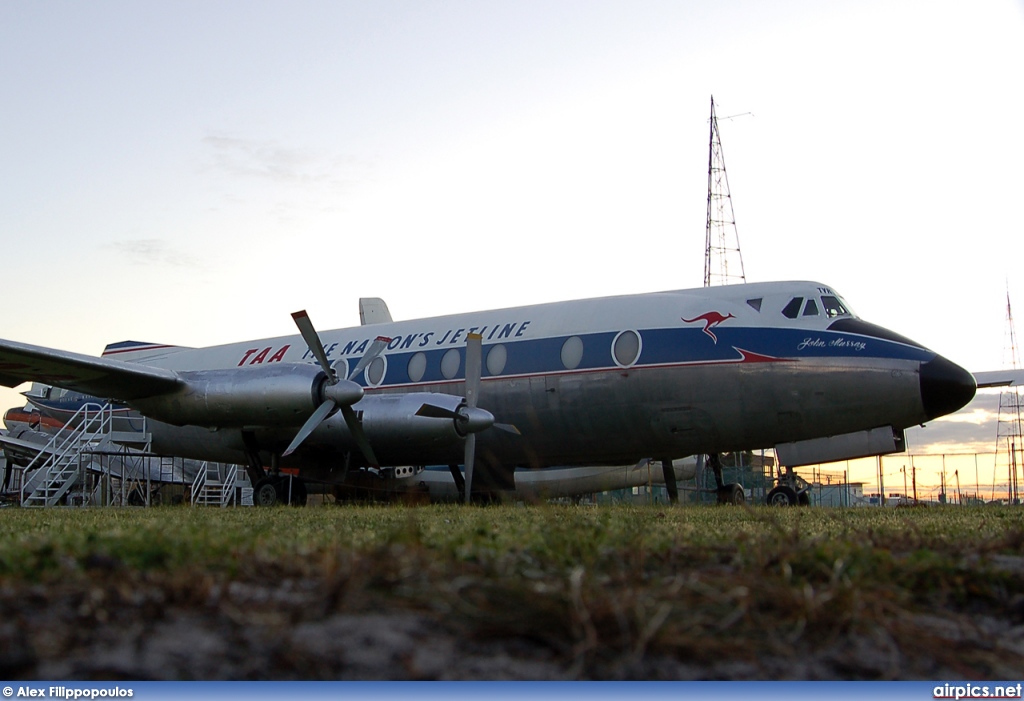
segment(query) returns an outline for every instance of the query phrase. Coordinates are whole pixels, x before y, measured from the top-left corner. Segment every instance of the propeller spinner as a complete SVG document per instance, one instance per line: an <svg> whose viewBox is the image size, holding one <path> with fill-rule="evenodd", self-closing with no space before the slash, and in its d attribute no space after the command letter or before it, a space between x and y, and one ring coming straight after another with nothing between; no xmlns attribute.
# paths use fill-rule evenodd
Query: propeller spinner
<svg viewBox="0 0 1024 701"><path fill-rule="evenodd" d="M367 439L352 405L364 396L362 387L351 380L381 353L387 345L388 339L377 338L349 376L343 379L337 377L330 365L322 343L307 313L304 310L291 314L304 340L328 378L321 391L323 401L303 425L286 450L282 453L282 457L290 456L326 418L336 410L340 409L350 432L364 456L371 465L378 465L377 460Z"/></svg>

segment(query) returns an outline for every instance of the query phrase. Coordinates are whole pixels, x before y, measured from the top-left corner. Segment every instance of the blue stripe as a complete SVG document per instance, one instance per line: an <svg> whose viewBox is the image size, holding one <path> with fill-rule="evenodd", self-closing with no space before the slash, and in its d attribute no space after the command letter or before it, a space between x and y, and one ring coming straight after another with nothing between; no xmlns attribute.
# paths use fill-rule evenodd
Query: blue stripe
<svg viewBox="0 0 1024 701"><path fill-rule="evenodd" d="M640 331L642 342L641 356L633 367L710 363L738 362L743 358L737 349L780 359L861 358L900 359L925 362L936 355L925 349L882 339L846 333L800 329L756 328L718 328L713 330L717 343L700 328L664 328ZM417 384L443 383L464 378L465 345L439 347L387 354L388 369L381 387L412 384L408 371L409 360L418 353L425 353L427 370ZM518 376L570 372L561 363L561 347L570 336L501 342L507 348L507 362L500 376ZM617 369L611 353L615 332L580 335L583 342L583 355L580 364L572 372ZM455 378L445 378L441 372L441 359L453 348L460 354L460 366ZM483 376L488 377L486 354L498 343L483 344L484 365ZM366 386L365 376L361 375L354 380ZM856 350L859 344L864 344L862 350Z"/></svg>

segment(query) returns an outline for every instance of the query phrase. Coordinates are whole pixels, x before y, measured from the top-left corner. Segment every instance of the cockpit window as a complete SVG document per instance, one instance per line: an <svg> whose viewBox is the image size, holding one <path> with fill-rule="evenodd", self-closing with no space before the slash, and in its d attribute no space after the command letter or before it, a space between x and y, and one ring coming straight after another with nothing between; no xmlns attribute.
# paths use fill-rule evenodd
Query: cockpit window
<svg viewBox="0 0 1024 701"><path fill-rule="evenodd" d="M763 298L755 298L746 300L746 303L752 308L759 312L761 311L761 309Z"/></svg>
<svg viewBox="0 0 1024 701"><path fill-rule="evenodd" d="M803 316L816 316L819 314L817 305L813 299L809 299L807 302L803 312Z"/></svg>
<svg viewBox="0 0 1024 701"><path fill-rule="evenodd" d="M783 315L791 319L797 318L804 300L802 297L795 297L790 301L782 311Z"/></svg>
<svg viewBox="0 0 1024 701"><path fill-rule="evenodd" d="M834 296L822 296L821 300L825 313L828 318L835 318L841 316L848 316L852 313L848 311L840 299Z"/></svg>

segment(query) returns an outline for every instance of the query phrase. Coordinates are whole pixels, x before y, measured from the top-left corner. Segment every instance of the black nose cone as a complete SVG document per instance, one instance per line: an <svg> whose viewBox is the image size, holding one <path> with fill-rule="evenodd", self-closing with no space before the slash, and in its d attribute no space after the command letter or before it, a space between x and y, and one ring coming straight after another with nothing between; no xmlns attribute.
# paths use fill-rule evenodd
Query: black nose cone
<svg viewBox="0 0 1024 701"><path fill-rule="evenodd" d="M973 399L977 386L972 374L941 356L937 355L930 361L921 365L920 376L920 387L923 406L929 420L955 412Z"/></svg>

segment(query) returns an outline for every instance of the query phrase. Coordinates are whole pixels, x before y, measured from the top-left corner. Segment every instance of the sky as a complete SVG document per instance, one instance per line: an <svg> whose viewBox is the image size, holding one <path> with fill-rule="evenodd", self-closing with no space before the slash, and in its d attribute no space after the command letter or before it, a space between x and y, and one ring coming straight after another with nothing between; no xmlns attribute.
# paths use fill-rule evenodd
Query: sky
<svg viewBox="0 0 1024 701"><path fill-rule="evenodd" d="M382 296L400 319L577 298L701 286L707 195L709 98L714 95L747 280L810 279L832 286L863 318L911 337L973 371L1005 367L1007 293L1024 308L1021 268L1024 141L1020 127L1024 102L1024 4L1023 0L774 2L659 0L188 2L14 2L0 3L0 231L7 299L0 313L0 337L92 354L125 339L197 346L294 333L290 312L306 308L319 329L356 325L359 296ZM995 428L981 441L999 395L983 395L961 418L933 424L911 444L994 445ZM4 390L0 406L17 405L17 393Z"/></svg>

